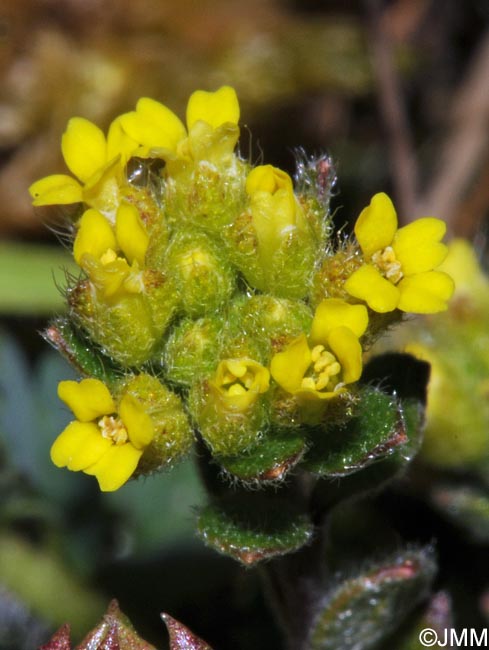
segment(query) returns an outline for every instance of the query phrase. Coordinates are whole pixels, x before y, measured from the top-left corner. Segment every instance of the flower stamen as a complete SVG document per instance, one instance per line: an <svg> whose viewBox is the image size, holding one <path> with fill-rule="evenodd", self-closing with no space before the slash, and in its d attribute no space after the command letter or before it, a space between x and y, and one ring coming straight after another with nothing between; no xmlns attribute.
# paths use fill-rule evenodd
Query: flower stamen
<svg viewBox="0 0 489 650"><path fill-rule="evenodd" d="M310 371L312 368L312 373L303 378L301 384L301 388L310 389L320 391L324 389L332 390L332 380L336 380L341 371L341 366L334 355L322 345L316 345L311 351L311 360Z"/></svg>
<svg viewBox="0 0 489 650"><path fill-rule="evenodd" d="M111 440L116 445L120 446L128 441L128 433L122 421L119 417L111 415L104 415L98 422L102 437Z"/></svg>
<svg viewBox="0 0 489 650"><path fill-rule="evenodd" d="M372 256L371 260L383 275L394 284L396 284L403 278L403 274L401 264L396 257L395 252L392 246L388 246L383 249L375 252Z"/></svg>

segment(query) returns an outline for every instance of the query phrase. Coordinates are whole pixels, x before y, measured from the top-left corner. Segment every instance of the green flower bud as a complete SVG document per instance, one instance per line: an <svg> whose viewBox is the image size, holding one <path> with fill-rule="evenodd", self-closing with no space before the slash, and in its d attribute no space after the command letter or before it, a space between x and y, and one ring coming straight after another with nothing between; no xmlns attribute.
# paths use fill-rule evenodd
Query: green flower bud
<svg viewBox="0 0 489 650"><path fill-rule="evenodd" d="M133 397L150 418L154 428L154 435L152 440L144 450L134 476L145 475L172 465L176 461L188 453L193 443L193 432L179 397L162 384L157 378L143 373L124 381L119 388L121 399L127 396Z"/></svg>
<svg viewBox="0 0 489 650"><path fill-rule="evenodd" d="M167 179L166 184L165 206L169 222L177 228L201 229L211 234L220 235L223 228L233 222L237 214L241 213L246 202L246 195L244 189L248 165L234 155L231 157L232 164L213 164L207 161L201 161L196 165L187 165L180 169L178 173Z"/></svg>
<svg viewBox="0 0 489 650"><path fill-rule="evenodd" d="M205 317L195 321L189 318L185 319L174 327L164 349L163 362L166 368L168 379L173 382L189 386L200 380L204 377L210 375L215 365L220 346L220 332L223 324L215 318Z"/></svg>
<svg viewBox="0 0 489 650"><path fill-rule="evenodd" d="M163 179L153 171L148 163L154 161L142 161L138 159L132 159L129 164L131 165L130 177L136 175L137 180L142 176L144 184L140 187L132 182L121 188L121 195L128 202L136 207L149 238L149 245L145 255L146 266L150 268L157 267L156 262L161 256L161 251L164 251L168 243L169 235L168 225L161 207L161 201L160 197L163 190ZM136 168L136 161L140 162Z"/></svg>
<svg viewBox="0 0 489 650"><path fill-rule="evenodd" d="M178 233L173 239L168 249L165 261L165 265L180 297L180 302L185 313L195 317L214 312L230 299L235 287L235 277L233 272L219 248L210 238L203 234Z"/></svg>
<svg viewBox="0 0 489 650"><path fill-rule="evenodd" d="M348 241L333 255L328 251L324 260L313 276L312 283L311 299L313 307L316 307L320 302L326 298L337 298L349 301L351 297L344 288L344 284L349 277L361 266L362 260L360 256L358 247L352 242Z"/></svg>
<svg viewBox="0 0 489 650"><path fill-rule="evenodd" d="M140 273L135 290L125 290L112 297L107 297L98 292L90 281L81 281L69 294L69 301L73 318L89 334L90 338L102 348L105 354L124 366L137 366L146 362L151 358L175 310L177 301L174 289L161 273L148 270Z"/></svg>
<svg viewBox="0 0 489 650"><path fill-rule="evenodd" d="M235 321L236 325L251 338L260 343L264 359L269 363L272 353L279 351L291 340L305 331L309 331L312 323L312 314L308 306L301 301L294 301L267 295L257 295L235 303L234 313L229 317Z"/></svg>
<svg viewBox="0 0 489 650"><path fill-rule="evenodd" d="M230 252L231 259L243 274L250 285L262 291L273 293L280 297L296 299L307 295L315 259L319 249L317 241L305 217L304 212L293 191L292 181L286 173L269 165L254 168L248 175L246 186L248 197L248 204L243 212L224 233Z"/></svg>

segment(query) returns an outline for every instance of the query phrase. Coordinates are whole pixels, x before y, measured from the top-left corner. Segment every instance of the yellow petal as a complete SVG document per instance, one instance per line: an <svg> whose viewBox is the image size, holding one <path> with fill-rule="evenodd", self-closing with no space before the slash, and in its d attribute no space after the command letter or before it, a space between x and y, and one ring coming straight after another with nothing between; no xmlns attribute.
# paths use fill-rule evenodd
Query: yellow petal
<svg viewBox="0 0 489 650"><path fill-rule="evenodd" d="M447 255L448 250L446 246L440 242L446 231L446 226L444 222L435 218L423 218L415 221L397 231L392 245L397 259L401 264L403 275L409 275L432 270L441 264Z"/></svg>
<svg viewBox="0 0 489 650"><path fill-rule="evenodd" d="M270 368L270 373L277 383L286 391L293 394L300 388L303 377L311 362L311 352L307 342L307 337L303 334L288 345L282 352L275 354L271 361Z"/></svg>
<svg viewBox="0 0 489 650"><path fill-rule="evenodd" d="M152 148L161 148L175 151L178 142L187 136L184 125L172 111L162 104L150 98L141 98L137 103L136 110L120 116L120 123L125 132L134 140L140 144Z"/></svg>
<svg viewBox="0 0 489 650"><path fill-rule="evenodd" d="M58 396L72 411L78 420L82 422L89 422L103 415L114 413L116 408L107 386L99 380L90 378L91 379L85 379L80 382L72 381L61 381L58 386Z"/></svg>
<svg viewBox="0 0 489 650"><path fill-rule="evenodd" d="M82 471L99 460L109 449L113 444L109 439L102 437L99 427L93 423L83 423L79 422L80 426L86 427L86 434L84 438L73 452L69 460L66 465L69 470L74 471Z"/></svg>
<svg viewBox="0 0 489 650"><path fill-rule="evenodd" d="M224 160L232 154L239 138L239 127L228 122L216 128L214 128L206 122L198 121L189 129L189 137L179 143L176 153L178 158L185 160L193 160L195 161L206 160L212 163L219 163Z"/></svg>
<svg viewBox="0 0 489 650"><path fill-rule="evenodd" d="M348 327L337 327L330 332L328 336L328 342L329 346L341 365L342 369L342 379L344 383L351 383L356 381L360 378L362 371L362 349L357 337Z"/></svg>
<svg viewBox="0 0 489 650"><path fill-rule="evenodd" d="M121 118L119 115L111 124L108 131L107 140L107 160L110 161L114 158L120 156L122 166L124 166L133 153L138 149L138 143L126 133L122 126Z"/></svg>
<svg viewBox="0 0 489 650"><path fill-rule="evenodd" d="M430 271L428 272L416 274L403 279L398 286L401 295L398 307L403 311L417 313L436 313L447 309L447 302L452 296L454 289L454 283L451 277L445 273L436 271Z"/></svg>
<svg viewBox="0 0 489 650"><path fill-rule="evenodd" d="M263 165L255 167L251 170L247 177L246 184L246 191L250 196L258 192L266 192L272 194L279 189L285 189L291 192L293 191L292 181L289 175L280 169L269 165Z"/></svg>
<svg viewBox="0 0 489 650"><path fill-rule="evenodd" d="M69 120L67 128L62 137L62 142L61 146L64 159L71 172L83 182L89 179L99 168L104 166L107 161L106 146L106 142L105 137L101 129L87 119L79 117L74 117Z"/></svg>
<svg viewBox="0 0 489 650"><path fill-rule="evenodd" d="M50 456L53 463L58 467L64 467L71 463L78 449L94 429L98 432L97 424L77 421L72 421L56 439L51 448Z"/></svg>
<svg viewBox="0 0 489 650"><path fill-rule="evenodd" d="M103 263L92 256L87 254L82 258L82 267L87 273L91 281L98 291L102 292L105 297L110 297L115 295L121 288L128 279L131 273L131 269L125 259L117 257L112 261L107 263Z"/></svg>
<svg viewBox="0 0 489 650"><path fill-rule="evenodd" d="M62 205L76 203L82 201L82 186L71 176L60 174L45 177L35 182L29 187L29 191L33 199L33 206L54 205Z"/></svg>
<svg viewBox="0 0 489 650"><path fill-rule="evenodd" d="M368 312L364 305L352 305L340 299L325 299L317 307L312 324L310 339L313 344L326 343L329 332L333 329L342 326L348 327L358 338L362 336L367 329L368 321Z"/></svg>
<svg viewBox="0 0 489 650"><path fill-rule="evenodd" d="M371 265L363 265L348 278L344 285L345 290L354 297L365 301L372 310L381 313L392 311L397 307L400 295L399 289L386 279Z"/></svg>
<svg viewBox="0 0 489 650"><path fill-rule="evenodd" d="M214 92L208 92L201 90L195 91L188 100L186 117L187 121L187 126L189 130L197 121L201 120L216 128L225 123L229 122L233 124L238 124L240 115L239 105L235 90L229 86L224 86Z"/></svg>
<svg viewBox="0 0 489 650"><path fill-rule="evenodd" d="M393 204L389 197L384 193L377 193L372 199L370 205L363 210L357 220L354 229L356 237L365 256L368 259L377 251L381 250L392 243L398 225L397 216Z"/></svg>
<svg viewBox="0 0 489 650"><path fill-rule="evenodd" d="M142 454L142 450L137 450L129 443L120 446L112 445L106 453L94 464L84 470L88 475L93 475L97 478L101 491L107 492L118 490L131 477L135 470Z"/></svg>
<svg viewBox="0 0 489 650"><path fill-rule="evenodd" d="M116 234L118 245L131 265L136 260L140 266L144 266L144 261L149 242L149 237L140 218L139 212L135 206L127 203L122 203L118 209L116 219Z"/></svg>
<svg viewBox="0 0 489 650"><path fill-rule="evenodd" d="M88 253L98 259L109 249L115 250L116 246L116 239L111 226L107 219L99 212L93 209L87 209L80 219L77 234L74 241L73 250L75 261L80 265L82 256Z"/></svg>
<svg viewBox="0 0 489 650"><path fill-rule="evenodd" d="M141 403L132 395L126 394L120 402L118 412L127 430L132 445L137 449L144 449L152 440L154 436L154 426L150 416L144 409Z"/></svg>

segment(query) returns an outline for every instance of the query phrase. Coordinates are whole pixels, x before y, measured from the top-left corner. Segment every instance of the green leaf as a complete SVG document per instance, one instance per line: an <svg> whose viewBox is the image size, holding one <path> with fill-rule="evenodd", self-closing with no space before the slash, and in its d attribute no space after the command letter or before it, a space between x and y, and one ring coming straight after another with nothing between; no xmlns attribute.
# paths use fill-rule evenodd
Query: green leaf
<svg viewBox="0 0 489 650"><path fill-rule="evenodd" d="M223 499L205 507L199 513L197 525L197 533L207 545L224 554L229 555L247 566L253 565L263 560L295 551L310 541L313 533L313 527L308 517L289 501L278 497L263 496L259 493L252 493L241 495L234 493L227 499Z"/></svg>
<svg viewBox="0 0 489 650"><path fill-rule="evenodd" d="M388 559L339 584L323 601L320 606L310 634L310 650L366 650L375 646L388 635L393 632L420 601L426 597L435 573L435 562L430 548L410 550Z"/></svg>
<svg viewBox="0 0 489 650"><path fill-rule="evenodd" d="M225 472L245 483L255 484L260 483L265 484L282 481L286 475L302 458L306 448L305 441L301 433L295 430L273 430L262 437L258 446L249 451L239 455L215 458Z"/></svg>
<svg viewBox="0 0 489 650"><path fill-rule="evenodd" d="M390 650L394 647L398 650L421 650L429 646L421 644L420 635L427 627L430 631L426 637L426 641L433 642L435 638L431 631L435 631L434 632L441 643L445 643L445 631L454 627L451 598L447 593L442 591L434 595L426 606L421 611L416 611L413 615L409 617L405 624L398 630L390 638L386 640L379 650ZM453 648L451 644L443 647ZM437 645L430 647L441 647Z"/></svg>
<svg viewBox="0 0 489 650"><path fill-rule="evenodd" d="M107 383L118 379L118 367L98 349L96 345L83 335L81 331L72 326L67 319L57 319L47 329L44 333L44 338L81 374L96 378Z"/></svg>
<svg viewBox="0 0 489 650"><path fill-rule="evenodd" d="M467 485L451 485L447 483L434 487L430 494L430 501L443 516L457 526L463 529L474 542L486 544L489 540L489 492L485 489L477 486Z"/></svg>
<svg viewBox="0 0 489 650"><path fill-rule="evenodd" d="M213 650L210 646L196 636L187 628L178 621L167 614L163 613L161 616L167 627L170 638L170 650Z"/></svg>
<svg viewBox="0 0 489 650"><path fill-rule="evenodd" d="M397 400L375 388L365 387L360 392L354 415L340 426L330 427L316 427L311 432L311 447L305 462L306 469L321 476L342 477L353 474L377 461L392 455L398 447L405 444L408 440L405 424Z"/></svg>
<svg viewBox="0 0 489 650"><path fill-rule="evenodd" d="M66 285L66 274L78 275L80 271L69 254L60 247L5 242L0 244L0 312L5 314L40 315L49 315L66 309L65 299L59 287Z"/></svg>

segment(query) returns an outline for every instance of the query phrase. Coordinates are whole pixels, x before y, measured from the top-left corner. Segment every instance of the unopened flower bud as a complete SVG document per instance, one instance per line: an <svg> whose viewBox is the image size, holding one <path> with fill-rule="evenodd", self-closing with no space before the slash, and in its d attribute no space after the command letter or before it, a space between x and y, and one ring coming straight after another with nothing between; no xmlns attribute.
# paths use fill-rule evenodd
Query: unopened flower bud
<svg viewBox="0 0 489 650"><path fill-rule="evenodd" d="M201 316L215 311L229 299L235 287L235 279L234 274L223 254L207 235L188 233L175 236L168 250L166 261L166 267L179 296L183 311L187 314L193 316Z"/></svg>

